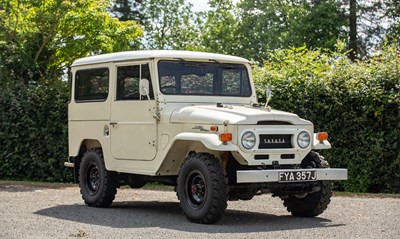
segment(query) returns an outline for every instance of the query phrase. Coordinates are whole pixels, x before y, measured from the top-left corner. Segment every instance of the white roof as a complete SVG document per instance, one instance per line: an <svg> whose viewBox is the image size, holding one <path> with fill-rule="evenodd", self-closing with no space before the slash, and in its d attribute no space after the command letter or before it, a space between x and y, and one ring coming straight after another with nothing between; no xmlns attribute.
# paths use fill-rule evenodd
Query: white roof
<svg viewBox="0 0 400 239"><path fill-rule="evenodd" d="M92 64L110 62L116 62L133 60L148 59L158 58L167 59L173 59L196 60L203 60L227 62L244 63L249 63L249 61L243 58L234 56L219 54L203 52L188 51L166 50L147 50L143 51L129 51L113 53L87 57L76 60L72 65L73 66L85 65Z"/></svg>

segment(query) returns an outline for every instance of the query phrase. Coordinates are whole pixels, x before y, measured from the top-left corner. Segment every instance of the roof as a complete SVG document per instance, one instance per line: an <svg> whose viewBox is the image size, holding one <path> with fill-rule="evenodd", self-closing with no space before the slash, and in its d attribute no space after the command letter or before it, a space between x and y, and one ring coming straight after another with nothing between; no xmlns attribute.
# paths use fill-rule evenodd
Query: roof
<svg viewBox="0 0 400 239"><path fill-rule="evenodd" d="M117 62L133 60L148 59L158 58L167 59L173 59L196 60L205 60L227 62L244 63L248 63L250 62L246 59L239 57L227 55L212 53L189 51L165 50L146 50L142 51L129 51L113 53L99 55L82 58L75 61L71 66L76 66L92 64L110 62Z"/></svg>

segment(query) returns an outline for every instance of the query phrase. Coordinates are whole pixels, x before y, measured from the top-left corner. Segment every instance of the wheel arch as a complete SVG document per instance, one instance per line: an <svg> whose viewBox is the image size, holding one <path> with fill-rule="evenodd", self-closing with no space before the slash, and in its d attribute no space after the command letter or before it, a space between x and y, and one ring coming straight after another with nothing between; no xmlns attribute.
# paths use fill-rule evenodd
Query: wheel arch
<svg viewBox="0 0 400 239"><path fill-rule="evenodd" d="M79 172L81 160L86 150L93 148L102 148L102 146L99 140L93 139L84 139L80 144L80 145L76 153L75 152L75 156L71 156L70 158L74 159L69 161L72 161L74 164L74 181L75 183L79 183Z"/></svg>
<svg viewBox="0 0 400 239"><path fill-rule="evenodd" d="M160 167L157 172L157 175L177 175L180 169L182 164L191 152L202 153L208 153L214 155L216 158L221 159L223 153L229 151L233 151L237 150L237 146L230 142L223 144L219 139L218 135L214 134L185 133L181 133L176 136L169 149Z"/></svg>

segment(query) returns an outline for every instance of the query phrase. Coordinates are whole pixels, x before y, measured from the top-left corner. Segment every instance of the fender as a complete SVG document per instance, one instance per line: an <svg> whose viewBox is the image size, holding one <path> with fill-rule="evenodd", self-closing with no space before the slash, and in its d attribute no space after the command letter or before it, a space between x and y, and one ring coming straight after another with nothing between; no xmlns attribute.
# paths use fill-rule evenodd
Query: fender
<svg viewBox="0 0 400 239"><path fill-rule="evenodd" d="M180 169L181 165L187 156L189 152L196 149L200 144L203 151L202 152L214 153L218 152L229 151L238 151L238 147L234 144L230 142L224 143L219 140L219 134L201 133L181 133L176 135L168 151L156 173L156 175L177 175Z"/></svg>
<svg viewBox="0 0 400 239"><path fill-rule="evenodd" d="M219 139L219 135L215 134L195 133L181 133L177 135L176 135L173 141L172 146L177 141L181 140L190 141L196 141L200 142L207 148L211 150L218 151L237 151L238 147L234 144L230 142L224 143Z"/></svg>

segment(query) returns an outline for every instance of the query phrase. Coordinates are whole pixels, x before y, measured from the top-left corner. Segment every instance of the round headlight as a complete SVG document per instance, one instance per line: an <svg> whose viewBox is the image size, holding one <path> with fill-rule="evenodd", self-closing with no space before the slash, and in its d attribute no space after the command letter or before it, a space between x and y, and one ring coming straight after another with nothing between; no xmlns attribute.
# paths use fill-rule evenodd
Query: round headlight
<svg viewBox="0 0 400 239"><path fill-rule="evenodd" d="M303 131L300 133L299 134L297 138L297 142L300 148L306 148L310 145L311 139L310 134L308 133L309 132Z"/></svg>
<svg viewBox="0 0 400 239"><path fill-rule="evenodd" d="M242 136L241 140L242 146L246 149L250 149L254 147L256 142L256 138L253 132L247 131Z"/></svg>

